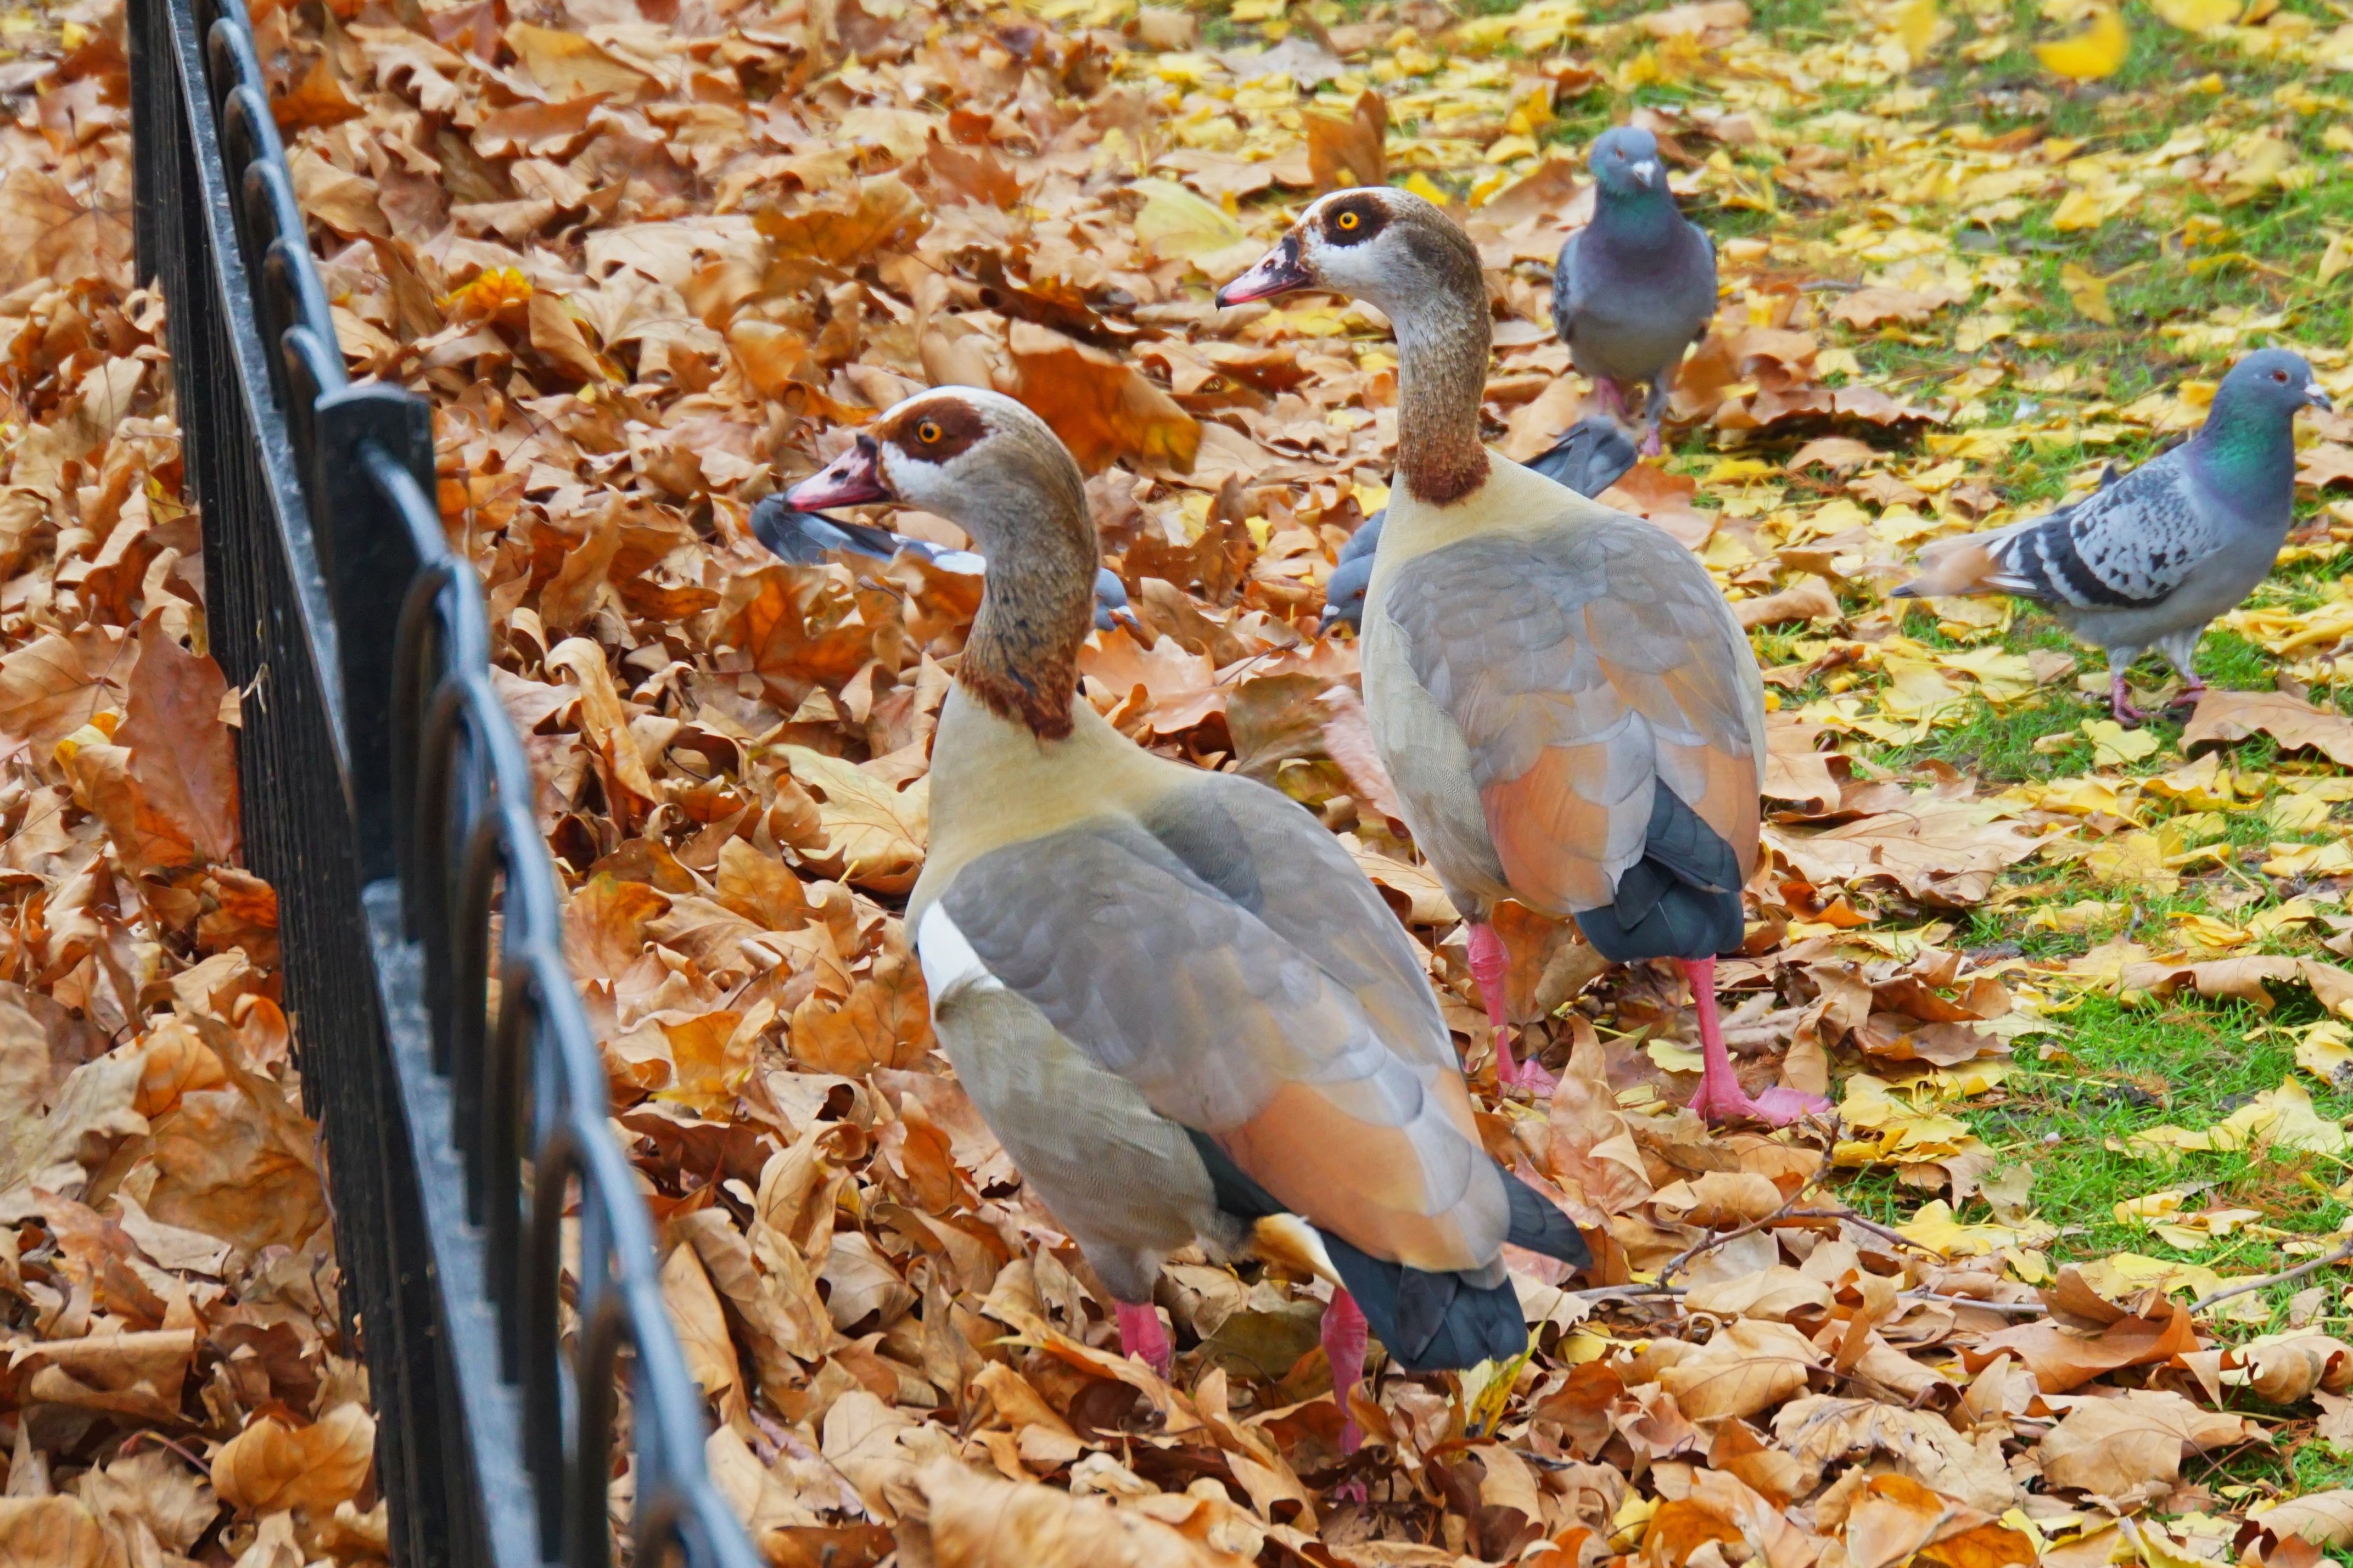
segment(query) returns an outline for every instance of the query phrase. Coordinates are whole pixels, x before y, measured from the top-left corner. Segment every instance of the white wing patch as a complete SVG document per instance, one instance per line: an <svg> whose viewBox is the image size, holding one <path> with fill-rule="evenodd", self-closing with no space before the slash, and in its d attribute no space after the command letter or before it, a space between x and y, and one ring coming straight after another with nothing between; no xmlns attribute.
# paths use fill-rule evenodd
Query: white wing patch
<svg viewBox="0 0 2353 1568"><path fill-rule="evenodd" d="M919 963L934 1008L961 989L1004 990L1004 984L989 971L947 912L944 899L933 903L917 926L916 943Z"/></svg>

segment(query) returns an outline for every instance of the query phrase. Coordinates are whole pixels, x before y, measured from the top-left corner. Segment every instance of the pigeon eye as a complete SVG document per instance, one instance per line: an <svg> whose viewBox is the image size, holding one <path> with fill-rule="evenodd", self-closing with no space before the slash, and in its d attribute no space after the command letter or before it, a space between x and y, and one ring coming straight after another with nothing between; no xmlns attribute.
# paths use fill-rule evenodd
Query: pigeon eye
<svg viewBox="0 0 2353 1568"><path fill-rule="evenodd" d="M919 442L927 445L935 445L943 438L942 427L934 421L927 419L919 423L914 432Z"/></svg>
<svg viewBox="0 0 2353 1568"><path fill-rule="evenodd" d="M1343 211L1335 217L1335 226L1344 232L1352 232L1359 226L1361 219L1358 214L1353 211Z"/></svg>
<svg viewBox="0 0 2353 1568"><path fill-rule="evenodd" d="M2287 378L2284 372L2274 371L2273 377L2275 383L2284 384Z"/></svg>

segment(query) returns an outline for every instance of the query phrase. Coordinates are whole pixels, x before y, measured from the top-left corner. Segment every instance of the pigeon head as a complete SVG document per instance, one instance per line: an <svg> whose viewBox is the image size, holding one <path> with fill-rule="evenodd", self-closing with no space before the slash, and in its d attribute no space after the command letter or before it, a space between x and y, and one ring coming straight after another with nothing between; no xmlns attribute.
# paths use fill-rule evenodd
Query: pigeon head
<svg viewBox="0 0 2353 1568"><path fill-rule="evenodd" d="M1656 137L1649 132L1631 125L1613 128L1597 138L1590 150L1588 162L1604 197L1625 198L1666 191L1666 176Z"/></svg>
<svg viewBox="0 0 2353 1568"><path fill-rule="evenodd" d="M1314 201L1274 250L1217 293L1220 307L1265 299L1299 289L1321 289L1367 301L1395 319L1408 315L1418 302L1470 289L1483 300L1477 251L1462 230L1434 205L1404 190L1371 185L1335 192Z"/></svg>
<svg viewBox="0 0 2353 1568"><path fill-rule="evenodd" d="M2216 394L2211 419L2252 414L2292 420L2296 411L2306 405L2330 408L2329 399L2315 379L2310 366L2300 355L2287 350L2269 349L2248 355L2229 372Z"/></svg>
<svg viewBox="0 0 2353 1568"><path fill-rule="evenodd" d="M1068 451L1045 422L1020 403L992 391L954 385L918 394L888 409L827 468L787 491L786 504L805 510L894 500L950 519L965 528L986 556L1036 549L1042 535L1082 528L1091 577L1094 547L1081 474Z"/></svg>

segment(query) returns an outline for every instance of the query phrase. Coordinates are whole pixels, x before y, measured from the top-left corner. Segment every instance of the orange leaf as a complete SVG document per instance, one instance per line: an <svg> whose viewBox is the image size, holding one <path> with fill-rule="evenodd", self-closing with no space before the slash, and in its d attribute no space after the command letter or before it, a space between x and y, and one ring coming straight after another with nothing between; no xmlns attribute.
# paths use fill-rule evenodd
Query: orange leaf
<svg viewBox="0 0 2353 1568"><path fill-rule="evenodd" d="M1377 91L1368 89L1360 96L1347 119L1310 110L1301 115L1307 137L1309 162L1315 190L1320 193L1353 185L1378 185L1386 183L1385 135L1388 124L1386 102Z"/></svg>
<svg viewBox="0 0 2353 1568"><path fill-rule="evenodd" d="M224 1500L258 1513L301 1508L315 1515L332 1513L336 1504L357 1496L369 1476L374 1456L375 1423L358 1403L345 1403L330 1411L316 1423L297 1429L274 1415L256 1420L221 1448L211 1467L212 1483Z"/></svg>
<svg viewBox="0 0 2353 1568"><path fill-rule="evenodd" d="M1202 439L1200 424L1165 391L1113 355L1030 322L1017 321L1012 323L1008 343L1017 375L1016 395L1053 427L1086 472L1095 473L1120 458L1189 471Z"/></svg>
<svg viewBox="0 0 2353 1568"><path fill-rule="evenodd" d="M137 840L119 847L152 867L232 861L240 847L238 780L228 731L216 718L227 684L212 658L186 650L164 628L164 615L149 615L139 628L139 655L130 679L125 718L114 739L130 752L128 772L138 791Z"/></svg>
<svg viewBox="0 0 2353 1568"><path fill-rule="evenodd" d="M270 101L271 113L280 132L289 134L305 128L325 128L362 115L364 111L349 98L331 70L324 54L314 60L310 71L296 88Z"/></svg>

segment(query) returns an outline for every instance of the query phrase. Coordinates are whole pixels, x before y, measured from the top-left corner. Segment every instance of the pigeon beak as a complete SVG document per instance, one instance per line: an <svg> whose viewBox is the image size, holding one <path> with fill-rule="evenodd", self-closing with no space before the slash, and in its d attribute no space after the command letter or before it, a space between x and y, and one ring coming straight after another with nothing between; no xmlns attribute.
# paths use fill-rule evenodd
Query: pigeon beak
<svg viewBox="0 0 2353 1568"><path fill-rule="evenodd" d="M860 434L853 444L823 469L792 488L785 497L786 504L799 510L814 511L828 508L857 505L896 499L881 478L879 447L871 437Z"/></svg>
<svg viewBox="0 0 2353 1568"><path fill-rule="evenodd" d="M1660 174L1660 165L1656 161L1647 159L1630 164L1630 173L1647 189L1657 184Z"/></svg>
<svg viewBox="0 0 2353 1568"><path fill-rule="evenodd" d="M1314 280L1303 262L1300 237L1295 229L1255 265L1218 290L1214 302L1220 308L1267 299L1311 285Z"/></svg>
<svg viewBox="0 0 2353 1568"><path fill-rule="evenodd" d="M2305 392L2305 400L2306 404L2323 410L2333 411L2333 405L2325 391L2317 382L2307 384Z"/></svg>

